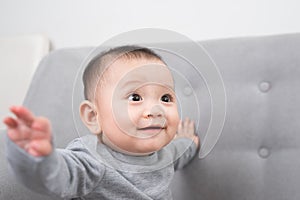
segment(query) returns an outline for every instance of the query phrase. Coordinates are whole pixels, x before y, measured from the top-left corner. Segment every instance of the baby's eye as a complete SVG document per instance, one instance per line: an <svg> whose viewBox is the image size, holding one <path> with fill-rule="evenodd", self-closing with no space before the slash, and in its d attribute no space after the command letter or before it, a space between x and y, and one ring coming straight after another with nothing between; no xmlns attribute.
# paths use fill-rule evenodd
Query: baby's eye
<svg viewBox="0 0 300 200"><path fill-rule="evenodd" d="M131 101L141 101L142 99L143 98L139 95L135 93L132 94L127 98Z"/></svg>
<svg viewBox="0 0 300 200"><path fill-rule="evenodd" d="M168 94L166 94L161 97L161 101L166 102L171 102L172 100L172 96Z"/></svg>

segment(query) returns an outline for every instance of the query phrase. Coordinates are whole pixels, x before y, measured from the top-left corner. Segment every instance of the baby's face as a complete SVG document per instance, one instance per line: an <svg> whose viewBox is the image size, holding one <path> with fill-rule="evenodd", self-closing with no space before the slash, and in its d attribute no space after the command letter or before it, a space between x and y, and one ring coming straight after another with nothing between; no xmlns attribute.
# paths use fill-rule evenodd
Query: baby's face
<svg viewBox="0 0 300 200"><path fill-rule="evenodd" d="M110 66L103 75L104 81L101 81L101 86L97 87L95 102L98 114L98 121L103 133L103 142L115 149L124 153L130 154L141 155L148 154L158 150L169 143L173 139L176 132L179 120L176 99L174 92L174 85L172 76L168 68L160 60L135 59L129 60L123 59L119 59Z"/></svg>

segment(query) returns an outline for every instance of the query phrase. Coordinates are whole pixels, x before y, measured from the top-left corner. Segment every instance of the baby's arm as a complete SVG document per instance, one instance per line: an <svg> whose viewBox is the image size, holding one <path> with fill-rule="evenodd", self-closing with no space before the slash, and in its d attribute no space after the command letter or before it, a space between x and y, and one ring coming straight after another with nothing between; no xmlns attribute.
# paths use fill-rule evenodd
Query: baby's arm
<svg viewBox="0 0 300 200"><path fill-rule="evenodd" d="M194 123L193 121L187 118L183 121L180 121L177 132L176 136L172 142L168 147L171 151L173 155L174 165L174 169L177 170L182 168L190 162L196 154L198 149L199 149L200 144L199 137L195 134L195 130Z"/></svg>
<svg viewBox="0 0 300 200"><path fill-rule="evenodd" d="M51 131L50 123L48 119L41 117L36 117L27 109L21 106L15 106L10 109L16 116L3 119L8 129L7 132L8 139L6 144L7 148L7 156L8 162L18 181L30 189L39 193L48 194L55 197L69 198L87 194L94 189L97 183L101 180L105 170L104 166L99 161L95 160L82 143L79 138L70 143L67 149L55 149L52 144Z"/></svg>
<svg viewBox="0 0 300 200"><path fill-rule="evenodd" d="M43 117L37 117L32 114L29 110L24 107L20 106L14 106L10 108L11 112L15 115L15 118L11 117L4 118L4 122L7 127L7 134L10 139L21 148L25 150L29 154L36 157L41 156L47 156L52 152L53 148L51 140L52 140L51 131L51 126L49 120Z"/></svg>

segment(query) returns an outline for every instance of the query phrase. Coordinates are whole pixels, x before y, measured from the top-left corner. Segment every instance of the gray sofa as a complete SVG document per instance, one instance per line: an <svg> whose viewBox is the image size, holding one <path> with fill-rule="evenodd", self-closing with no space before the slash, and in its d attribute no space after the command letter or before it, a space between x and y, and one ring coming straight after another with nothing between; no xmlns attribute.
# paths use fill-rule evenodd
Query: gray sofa
<svg viewBox="0 0 300 200"><path fill-rule="evenodd" d="M178 200L187 199L219 200L223 199L236 200L255 200L259 199L278 200L286 199L291 200L300 200L300 157L300 107L300 34L287 34L286 35L225 39L205 41L199 42L205 49L218 68L223 80L226 93L226 116L224 126L216 144L206 157L201 159L195 158L190 165L176 173L172 186L174 199ZM33 110L36 115L42 115L48 117L52 122L56 147L64 147L73 138L78 137L77 131L74 125L72 109L72 91L75 77L82 61L92 48L58 49L49 54L40 64L33 79L25 100L23 104ZM0 138L0 200L19 200L52 199L45 196L33 193L15 181L14 177L9 171L5 157L4 144L4 137L5 131L1 131ZM201 116L197 122L197 129L200 137L204 138L211 115L206 107L210 107L209 100L206 96L200 103ZM194 95L187 96L182 105L182 115L193 115L194 105L187 100ZM201 87L197 87L197 79L192 84L193 89L201 91ZM185 90L184 86L179 84L176 90ZM171 44L175 45L182 45L187 49L190 44ZM203 80L199 80L199 85L203 84Z"/></svg>

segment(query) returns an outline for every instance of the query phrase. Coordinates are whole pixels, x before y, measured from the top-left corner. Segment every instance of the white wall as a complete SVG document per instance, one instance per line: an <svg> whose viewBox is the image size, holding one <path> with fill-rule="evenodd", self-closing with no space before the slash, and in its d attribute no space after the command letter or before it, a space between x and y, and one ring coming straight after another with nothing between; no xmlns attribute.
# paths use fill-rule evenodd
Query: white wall
<svg viewBox="0 0 300 200"><path fill-rule="evenodd" d="M33 35L29 36L0 37L0 82L1 80L0 89L0 129L4 128L4 125L1 123L3 118L9 115L9 107L13 105L20 105L23 101L30 84L32 77L41 58L45 56L49 51L49 40L41 35Z"/></svg>
<svg viewBox="0 0 300 200"><path fill-rule="evenodd" d="M160 28L172 30L187 36L194 40L200 40L244 36L251 36L300 32L300 1L296 0L186 0L182 1L170 0L88 0L0 0L0 37L27 35L42 33L50 39L53 49L78 46L96 46L115 35L138 28ZM6 101L0 97L0 113L1 119L8 111L7 105L16 104L21 104L25 94L24 87L29 85L33 73L20 73L20 77L16 80L15 71L32 71L37 66L29 64L28 70L24 62L13 53L12 64L17 60L22 63L19 70L5 64L0 66L1 71L6 73L1 80L2 89L1 95L6 94ZM15 88L24 88L12 90L12 83ZM14 97L8 97L9 91ZM2 126L0 121L0 130ZM0 54L5 57L5 54Z"/></svg>
<svg viewBox="0 0 300 200"><path fill-rule="evenodd" d="M195 40L232 37L276 34L296 32L300 32L300 25L299 21L300 17L300 1L296 0L188 0L181 1L169 0L154 0L150 1L142 0L111 0L107 1L99 0L0 0L0 36L14 35L36 33L43 33L49 37L54 48L77 46L98 45L113 36L123 32L135 29L148 27L169 29L183 34Z"/></svg>

